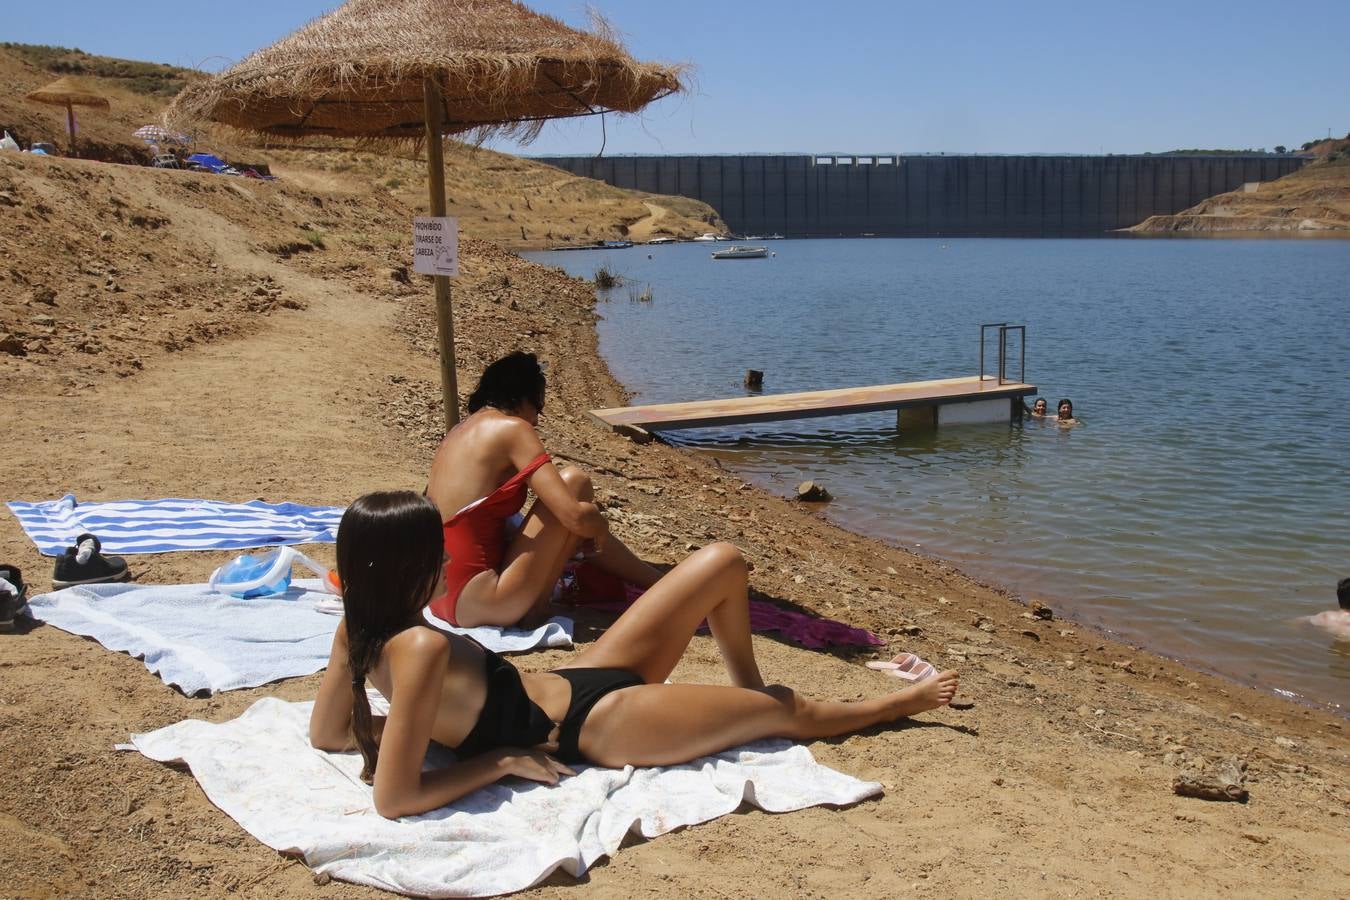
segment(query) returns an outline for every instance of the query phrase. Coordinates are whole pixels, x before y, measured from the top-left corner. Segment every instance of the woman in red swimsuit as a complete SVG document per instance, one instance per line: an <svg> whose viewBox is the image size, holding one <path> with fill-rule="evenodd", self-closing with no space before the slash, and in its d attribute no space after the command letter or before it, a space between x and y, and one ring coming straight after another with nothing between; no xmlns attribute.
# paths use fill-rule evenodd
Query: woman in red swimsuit
<svg viewBox="0 0 1350 900"><path fill-rule="evenodd" d="M518 351L489 365L468 402L469 416L447 434L435 456L426 493L441 512L446 555L446 593L432 601L431 610L441 618L459 626L511 625L541 614L566 563L581 548L596 565L623 580L647 588L661 575L609 534L608 524L594 502L590 477L575 466L560 470L551 462L535 430L544 404L545 378L536 356ZM518 531L511 532L507 521L522 510L528 487L537 497Z"/></svg>

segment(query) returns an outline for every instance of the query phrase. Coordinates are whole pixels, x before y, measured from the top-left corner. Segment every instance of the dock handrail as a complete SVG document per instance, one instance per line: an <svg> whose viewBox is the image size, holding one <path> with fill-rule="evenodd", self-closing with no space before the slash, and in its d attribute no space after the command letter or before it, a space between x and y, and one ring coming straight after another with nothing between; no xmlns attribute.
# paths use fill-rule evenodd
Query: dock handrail
<svg viewBox="0 0 1350 900"><path fill-rule="evenodd" d="M997 382L1000 386L1012 383L1025 383L1026 325L1011 325L1005 323L989 323L980 325L979 370L980 382L986 379L985 352L987 329L998 328L999 342L997 376ZM1018 332L1020 345L1019 376L1016 380L1007 378L1007 344L1008 332Z"/></svg>

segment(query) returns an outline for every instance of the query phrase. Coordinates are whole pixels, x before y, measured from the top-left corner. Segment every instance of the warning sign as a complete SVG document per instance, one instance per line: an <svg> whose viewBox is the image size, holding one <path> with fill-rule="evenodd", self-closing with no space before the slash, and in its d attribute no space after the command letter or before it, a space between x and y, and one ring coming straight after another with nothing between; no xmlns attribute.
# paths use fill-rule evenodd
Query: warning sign
<svg viewBox="0 0 1350 900"><path fill-rule="evenodd" d="M431 275L458 276L458 236L457 219L453 217L430 217L420 216L414 218L413 241L414 254L413 270L418 273Z"/></svg>

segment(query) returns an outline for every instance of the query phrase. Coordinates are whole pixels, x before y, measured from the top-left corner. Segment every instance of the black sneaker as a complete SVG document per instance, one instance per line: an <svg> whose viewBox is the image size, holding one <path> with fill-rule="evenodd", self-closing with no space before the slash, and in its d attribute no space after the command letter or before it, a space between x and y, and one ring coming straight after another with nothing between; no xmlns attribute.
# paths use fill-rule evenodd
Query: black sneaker
<svg viewBox="0 0 1350 900"><path fill-rule="evenodd" d="M9 565L0 565L0 633L13 631L15 619L26 606L26 589L19 568Z"/></svg>
<svg viewBox="0 0 1350 900"><path fill-rule="evenodd" d="M128 565L122 557L105 557L100 553L101 543L95 535L85 533L78 537L75 546L68 547L63 554L56 559L52 583L54 588L60 589L78 585L127 581L129 577Z"/></svg>

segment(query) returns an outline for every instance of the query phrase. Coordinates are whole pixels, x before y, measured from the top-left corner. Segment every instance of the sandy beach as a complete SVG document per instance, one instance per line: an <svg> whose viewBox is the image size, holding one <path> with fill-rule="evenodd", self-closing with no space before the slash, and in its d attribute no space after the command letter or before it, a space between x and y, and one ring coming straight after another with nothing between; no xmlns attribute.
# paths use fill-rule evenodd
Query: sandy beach
<svg viewBox="0 0 1350 900"><path fill-rule="evenodd" d="M635 838L582 882L595 896L871 896L904 892L927 896L1120 896L1271 893L1330 898L1350 894L1350 760L1345 721L1111 641L1062 617L1035 619L1016 597L943 564L837 529L812 508L760 492L697 455L655 443L640 446L600 430L584 412L626 399L597 353L592 287L470 238L454 293L460 386L466 392L485 363L517 347L537 351L549 364L550 394L541 432L555 458L590 470L615 531L651 561L671 562L711 540L731 540L746 551L757 596L872 629L889 643L873 653L813 653L762 635L754 640L766 676L819 696L865 697L896 684L862 663L907 649L961 670L965 710L941 709L903 726L810 745L820 762L885 786L885 797L850 808L771 815L749 810L646 842ZM5 499L50 499L71 491L84 500L177 496L343 504L367 489L421 488L441 429L430 285L402 269L408 206L390 194L359 193L341 180L276 186L93 163L0 158L0 191L23 232L4 229L0 331L18 335L26 355L0 354L0 387L6 399ZM318 675L198 700L165 686L138 661L42 624L0 639L0 834L6 858L0 896L370 896L379 892L315 879L302 863L260 845L213 806L186 771L112 749L129 736L191 717L223 722L264 696L312 698ZM1249 803L1214 803L1174 796L1171 781L1180 770L1236 756L1248 764ZM230 553L184 553L130 558L137 582L202 582ZM0 517L0 559L20 566L36 593L47 589L51 570L8 513ZM724 680L711 639L696 638L676 680ZM530 894L572 896L576 882L557 874ZM546 669L566 656L557 650L520 657L522 667ZM295 246L306 230L322 231L321 245ZM606 619L584 615L581 640ZM332 547L316 547L313 556L331 563Z"/></svg>

